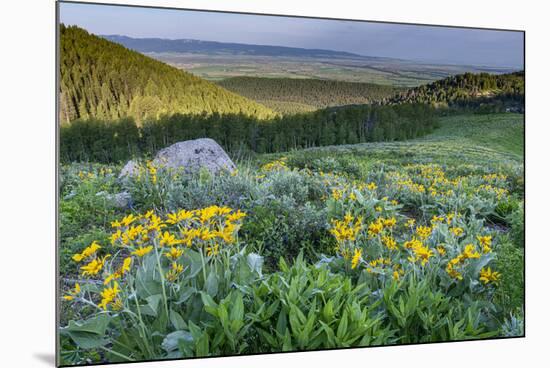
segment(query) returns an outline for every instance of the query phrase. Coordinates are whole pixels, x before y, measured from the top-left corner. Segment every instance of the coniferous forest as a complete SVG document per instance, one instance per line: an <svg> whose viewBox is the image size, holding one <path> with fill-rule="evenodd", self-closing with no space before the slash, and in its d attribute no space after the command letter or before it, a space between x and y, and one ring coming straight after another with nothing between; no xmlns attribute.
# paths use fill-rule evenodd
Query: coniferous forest
<svg viewBox="0 0 550 368"><path fill-rule="evenodd" d="M147 119L154 119L163 114L182 113L240 113L266 119L277 114L260 104L221 88L214 84L114 43L93 35L82 29L74 26L68 27L61 25L60 30L61 59L60 82L61 91L60 102L60 123L69 123L76 119L84 119L93 118L110 121L125 117L131 117L139 123Z"/></svg>
<svg viewBox="0 0 550 368"><path fill-rule="evenodd" d="M248 77L234 77L221 80L218 84L227 89L271 107L281 113L288 112L276 102L287 102L307 105L317 109L325 107L358 104L380 103L406 89L387 85L381 85L369 83L348 82L335 80L305 79L293 78L270 78Z"/></svg>

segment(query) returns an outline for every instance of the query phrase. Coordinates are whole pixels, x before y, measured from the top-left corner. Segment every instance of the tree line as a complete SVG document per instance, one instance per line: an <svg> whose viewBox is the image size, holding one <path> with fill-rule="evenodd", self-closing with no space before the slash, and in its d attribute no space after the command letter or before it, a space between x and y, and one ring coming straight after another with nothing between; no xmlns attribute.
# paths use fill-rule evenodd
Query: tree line
<svg viewBox="0 0 550 368"><path fill-rule="evenodd" d="M281 152L311 147L379 141L389 141L410 139L427 134L435 128L437 123L433 109L427 105L417 104L402 104L393 106L373 106L366 105L318 110L313 112L277 117L266 120L243 114L180 114L164 115L157 119L149 119L138 125L132 118L125 118L114 121L95 119L81 119L60 127L60 156L62 161L120 162L138 156L152 156L159 150L175 142L206 137L214 139L230 153L245 150L260 153Z"/></svg>

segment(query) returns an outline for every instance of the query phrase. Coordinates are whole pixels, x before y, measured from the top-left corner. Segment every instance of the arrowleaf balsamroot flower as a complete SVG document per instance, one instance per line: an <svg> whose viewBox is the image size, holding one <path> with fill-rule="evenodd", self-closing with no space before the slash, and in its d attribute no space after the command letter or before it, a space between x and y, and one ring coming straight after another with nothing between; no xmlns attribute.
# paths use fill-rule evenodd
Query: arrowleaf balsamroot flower
<svg viewBox="0 0 550 368"><path fill-rule="evenodd" d="M487 253L491 252L492 248L491 249L492 241L492 236L489 235L485 236L479 236L478 234L477 238L479 242L482 247L483 253Z"/></svg>
<svg viewBox="0 0 550 368"><path fill-rule="evenodd" d="M174 236L176 235L171 234L167 231L164 231L160 237L160 243L159 241L160 246L173 246L178 244L181 242Z"/></svg>
<svg viewBox="0 0 550 368"><path fill-rule="evenodd" d="M393 237L389 236L383 236L382 239L383 244L390 250L396 250L398 249L396 240Z"/></svg>
<svg viewBox="0 0 550 368"><path fill-rule="evenodd" d="M108 288L103 289L103 290L100 294L102 298L101 303L97 306L105 310L107 310L107 306L114 301L118 294L120 293L119 284L115 281L113 286Z"/></svg>
<svg viewBox="0 0 550 368"><path fill-rule="evenodd" d="M449 230L453 235L457 237L461 237L463 235L464 231L462 228L458 227L453 227L449 228Z"/></svg>
<svg viewBox="0 0 550 368"><path fill-rule="evenodd" d="M74 289L70 291L68 295L63 296L63 300L64 299L68 301L74 300L73 299L81 292L81 288L79 283L76 283Z"/></svg>
<svg viewBox="0 0 550 368"><path fill-rule="evenodd" d="M89 276L96 275L101 271L104 266L106 259L110 257L112 255L108 254L102 258L96 258L92 260L92 261L85 265L80 268L81 271L83 276Z"/></svg>
<svg viewBox="0 0 550 368"><path fill-rule="evenodd" d="M462 254L462 257L466 259L476 259L481 257L480 253L476 251L475 246L472 244L467 244Z"/></svg>
<svg viewBox="0 0 550 368"><path fill-rule="evenodd" d="M219 244L217 243L215 244L206 248L207 252L207 256L214 256L218 254L219 252Z"/></svg>
<svg viewBox="0 0 550 368"><path fill-rule="evenodd" d="M76 262L80 262L85 259L95 254L101 247L96 241L93 241L89 246L82 251L82 253L77 254L73 255L72 259Z"/></svg>
<svg viewBox="0 0 550 368"><path fill-rule="evenodd" d="M355 240L357 235L362 227L362 219L363 218L359 217L353 222L354 219L349 212L345 216L343 221L336 220L332 220L333 226L330 230L330 233L335 237L338 242L351 241Z"/></svg>
<svg viewBox="0 0 550 368"><path fill-rule="evenodd" d="M356 248L358 249L355 249L353 257L351 261L351 268L354 269L358 266L361 260L362 255L362 251L360 248Z"/></svg>
<svg viewBox="0 0 550 368"><path fill-rule="evenodd" d="M153 250L153 246L148 246L144 247L140 247L131 253L133 255L135 255L139 257L143 257L144 256Z"/></svg>
<svg viewBox="0 0 550 368"><path fill-rule="evenodd" d="M419 226L416 228L416 232L419 237L424 240L428 238L431 234L432 233L432 229L431 227L423 226Z"/></svg>
<svg viewBox="0 0 550 368"><path fill-rule="evenodd" d="M183 250L179 248L173 247L169 251L165 253L166 257L172 260L176 260L177 259L183 255Z"/></svg>
<svg viewBox="0 0 550 368"><path fill-rule="evenodd" d="M492 271L490 267L486 268L482 268L480 272L480 275L479 280L485 284L492 283L496 284L498 283L501 276L500 272Z"/></svg>
<svg viewBox="0 0 550 368"><path fill-rule="evenodd" d="M126 272L130 271L130 267L132 262L132 257L126 257L123 262L123 263L119 269L115 272L107 276L104 281L104 285L106 285L111 281L115 279L120 279Z"/></svg>

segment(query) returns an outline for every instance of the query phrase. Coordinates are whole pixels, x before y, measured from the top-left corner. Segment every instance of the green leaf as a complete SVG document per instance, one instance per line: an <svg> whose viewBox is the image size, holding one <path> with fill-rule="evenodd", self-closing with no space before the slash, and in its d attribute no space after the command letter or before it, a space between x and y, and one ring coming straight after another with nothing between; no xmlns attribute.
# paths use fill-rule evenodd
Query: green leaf
<svg viewBox="0 0 550 368"><path fill-rule="evenodd" d="M215 297L218 292L218 279L214 269L212 269L207 278L205 285L205 289L208 294L212 297Z"/></svg>
<svg viewBox="0 0 550 368"><path fill-rule="evenodd" d="M182 330L187 328L187 325L184 320L180 314L171 309L170 312L170 321L174 327L174 328L178 330Z"/></svg>
<svg viewBox="0 0 550 368"><path fill-rule="evenodd" d="M348 322L348 315L347 310L345 310L342 315L337 331L336 336L339 341L343 340L347 332Z"/></svg>
<svg viewBox="0 0 550 368"><path fill-rule="evenodd" d="M174 303L178 305L184 303L192 296L197 292L196 288L192 287L185 287L180 290L180 292L179 299Z"/></svg>
<svg viewBox="0 0 550 368"><path fill-rule="evenodd" d="M234 299L231 307L230 318L232 320L242 321L244 316L244 307L242 295L240 293L236 293L237 296Z"/></svg>
<svg viewBox="0 0 550 368"><path fill-rule="evenodd" d="M208 335L205 331L196 342L196 355L199 356L208 356L209 354L209 339Z"/></svg>
<svg viewBox="0 0 550 368"><path fill-rule="evenodd" d="M148 315L153 317L157 317L159 304L162 298L162 294L155 294L157 295L152 295L144 299L147 301L147 305L141 305L140 308L142 314Z"/></svg>
<svg viewBox="0 0 550 368"><path fill-rule="evenodd" d="M103 313L84 321L70 321L67 327L61 329L61 333L68 336L80 347L84 349L91 349L106 345L110 341L104 338L106 329L110 321L110 317L106 314Z"/></svg>
<svg viewBox="0 0 550 368"><path fill-rule="evenodd" d="M171 333L166 336L162 342L161 347L167 352L175 351L179 348L180 340L188 343L193 342L193 336L187 331L179 330Z"/></svg>
<svg viewBox="0 0 550 368"><path fill-rule="evenodd" d="M262 268L264 260L265 259L261 256L255 253L249 253L247 257L247 262L249 267L260 276L262 276Z"/></svg>

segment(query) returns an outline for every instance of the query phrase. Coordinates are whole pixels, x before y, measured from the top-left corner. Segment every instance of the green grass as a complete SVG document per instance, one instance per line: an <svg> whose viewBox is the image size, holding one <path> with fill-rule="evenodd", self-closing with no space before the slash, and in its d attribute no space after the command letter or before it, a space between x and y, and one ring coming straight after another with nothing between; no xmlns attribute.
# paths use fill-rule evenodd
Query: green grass
<svg viewBox="0 0 550 368"><path fill-rule="evenodd" d="M396 165L402 165L422 163L435 163L444 165L471 164L490 166L499 166L518 167L522 165L524 148L523 141L523 114L502 113L482 115L472 114L465 114L440 118L440 127L427 136L414 140L394 142L377 142L334 146L320 147L286 153L265 155L261 157L262 161L285 155L306 161L331 157L341 160L345 158L354 158L366 172L373 166L382 163Z"/></svg>
<svg viewBox="0 0 550 368"><path fill-rule="evenodd" d="M489 114L479 115L475 114L461 115L442 118L440 123L441 127L431 134L424 138L424 140L443 140L460 141L465 144L474 145L478 145L483 147L516 155L522 157L524 153L524 130L523 115L514 113L504 113L502 114Z"/></svg>

